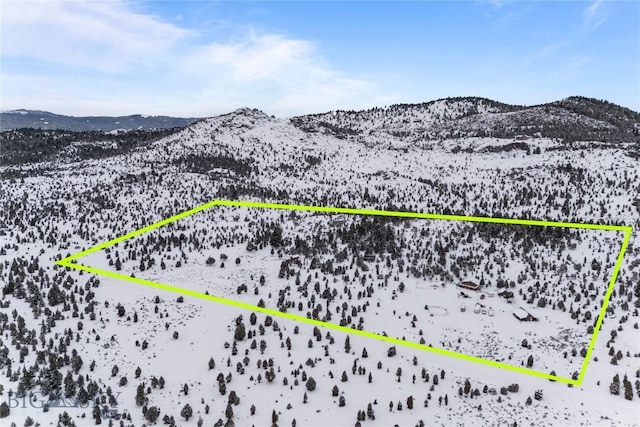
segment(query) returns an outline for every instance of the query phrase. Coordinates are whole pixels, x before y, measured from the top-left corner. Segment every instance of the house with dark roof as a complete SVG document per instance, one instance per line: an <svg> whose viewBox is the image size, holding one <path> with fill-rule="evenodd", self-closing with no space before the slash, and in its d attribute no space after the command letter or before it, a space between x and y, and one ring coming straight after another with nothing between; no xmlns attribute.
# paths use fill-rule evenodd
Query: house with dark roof
<svg viewBox="0 0 640 427"><path fill-rule="evenodd" d="M463 281L457 286L464 289L478 291L481 289L480 285L472 281L466 280L467 281Z"/></svg>

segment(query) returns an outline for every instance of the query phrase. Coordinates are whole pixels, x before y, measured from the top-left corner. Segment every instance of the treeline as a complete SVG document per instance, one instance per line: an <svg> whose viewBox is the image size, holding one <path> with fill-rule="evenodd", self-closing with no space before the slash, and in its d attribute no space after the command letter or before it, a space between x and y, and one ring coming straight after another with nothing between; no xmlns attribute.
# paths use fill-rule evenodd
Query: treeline
<svg viewBox="0 0 640 427"><path fill-rule="evenodd" d="M94 131L87 131L77 132L58 130L45 130L25 128L10 131L0 132L0 166L12 166L52 160L64 150L73 146L73 151L69 153L71 160L98 159L126 153L142 145L174 133L178 129L150 130L134 130L117 134Z"/></svg>

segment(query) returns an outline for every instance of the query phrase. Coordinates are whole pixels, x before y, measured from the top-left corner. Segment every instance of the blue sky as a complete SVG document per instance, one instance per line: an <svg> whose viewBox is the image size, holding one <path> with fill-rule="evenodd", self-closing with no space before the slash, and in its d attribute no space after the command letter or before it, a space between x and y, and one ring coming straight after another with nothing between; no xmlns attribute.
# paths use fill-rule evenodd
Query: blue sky
<svg viewBox="0 0 640 427"><path fill-rule="evenodd" d="M70 115L162 114L182 116L210 116L248 105L280 117L340 109L357 109L401 103L423 102L449 96L482 96L509 103L528 105L554 101L574 94L608 100L640 112L640 2L634 1L393 1L330 1L244 2L184 1L136 2L115 0L46 2L3 0L0 4L1 43L0 58L0 109L22 108L47 110Z"/></svg>

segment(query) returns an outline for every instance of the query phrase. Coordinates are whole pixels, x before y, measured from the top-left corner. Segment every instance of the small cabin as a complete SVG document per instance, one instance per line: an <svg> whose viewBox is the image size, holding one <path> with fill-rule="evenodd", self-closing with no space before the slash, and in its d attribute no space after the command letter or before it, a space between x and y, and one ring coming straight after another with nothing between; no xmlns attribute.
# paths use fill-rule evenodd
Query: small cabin
<svg viewBox="0 0 640 427"><path fill-rule="evenodd" d="M467 281L469 280L465 281L464 281L459 284L458 283L458 287L465 289L477 291L479 291L481 287L480 286L480 285L472 281Z"/></svg>
<svg viewBox="0 0 640 427"><path fill-rule="evenodd" d="M517 310L513 312L514 317L515 317L520 321L538 321L538 319L522 308L518 308Z"/></svg>

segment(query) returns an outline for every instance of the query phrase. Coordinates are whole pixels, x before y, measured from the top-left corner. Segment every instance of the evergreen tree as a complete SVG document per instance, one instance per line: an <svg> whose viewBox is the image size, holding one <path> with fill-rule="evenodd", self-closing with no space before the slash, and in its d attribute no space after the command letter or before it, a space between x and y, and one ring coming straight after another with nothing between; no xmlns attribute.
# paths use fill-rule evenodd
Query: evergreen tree
<svg viewBox="0 0 640 427"><path fill-rule="evenodd" d="M60 289L57 284L54 283L51 287L47 295L47 298L49 305L54 306L65 302L65 296L64 294Z"/></svg>
<svg viewBox="0 0 640 427"><path fill-rule="evenodd" d="M72 356L71 362L72 368L74 373L77 374L81 368L83 364L83 360L80 356L76 354L77 355Z"/></svg>
<svg viewBox="0 0 640 427"><path fill-rule="evenodd" d="M628 379L626 373L623 379L624 396L626 400L632 400L633 398L633 391L632 384Z"/></svg>
<svg viewBox="0 0 640 427"><path fill-rule="evenodd" d="M463 392L464 392L465 395L468 395L471 389L471 385L469 379L465 379Z"/></svg>
<svg viewBox="0 0 640 427"><path fill-rule="evenodd" d="M282 233L283 231L279 224L274 227L274 228L270 237L270 245L275 248L280 247L282 246L283 242L282 237Z"/></svg>
<svg viewBox="0 0 640 427"><path fill-rule="evenodd" d="M533 366L534 360L532 355L530 355L527 360L526 366L528 367L526 368L531 368Z"/></svg>
<svg viewBox="0 0 640 427"><path fill-rule="evenodd" d="M232 419L234 415L233 407L232 407L231 403L228 403L226 408L225 411L225 415L227 419Z"/></svg>
<svg viewBox="0 0 640 427"><path fill-rule="evenodd" d="M9 416L10 414L10 409L7 403L6 402L2 402L0 405L0 418L5 418Z"/></svg>
<svg viewBox="0 0 640 427"><path fill-rule="evenodd" d="M187 421L192 417L193 413L193 411L190 405L188 403L182 408L181 412L181 416Z"/></svg>
<svg viewBox="0 0 640 427"><path fill-rule="evenodd" d="M74 396L76 392L76 384L72 376L71 371L68 371L66 377L65 375L64 384L64 391L65 397L69 398Z"/></svg>
<svg viewBox="0 0 640 427"><path fill-rule="evenodd" d="M160 411L158 407L154 406L148 408L144 416L145 419L151 423L155 423L158 419L160 415Z"/></svg>
<svg viewBox="0 0 640 427"><path fill-rule="evenodd" d="M54 396L59 394L61 389L62 379L62 374L54 367L50 366L44 370L43 377L41 384L42 391L44 395L52 395Z"/></svg>
<svg viewBox="0 0 640 427"><path fill-rule="evenodd" d="M243 341L246 335L245 327L244 323L241 321L237 323L236 328L234 334L234 339L237 341Z"/></svg>
<svg viewBox="0 0 640 427"><path fill-rule="evenodd" d="M309 377L306 383L306 389L309 391L314 391L316 387L316 381L312 378L314 377Z"/></svg>
<svg viewBox="0 0 640 427"><path fill-rule="evenodd" d="M96 425L100 425L102 420L101 419L100 409L99 405L95 405L93 408L92 413L94 420L94 421Z"/></svg>
<svg viewBox="0 0 640 427"><path fill-rule="evenodd" d="M610 393L614 395L619 395L620 391L620 384L619 375L616 373L610 385Z"/></svg>
<svg viewBox="0 0 640 427"><path fill-rule="evenodd" d="M137 390L135 398L135 402L137 406L141 406L144 404L145 400L145 393L144 388L145 390L145 385L146 384L142 383L137 386Z"/></svg>
<svg viewBox="0 0 640 427"><path fill-rule="evenodd" d="M367 410L367 417L372 420L375 420L375 413L374 411L371 403L368 403Z"/></svg>

